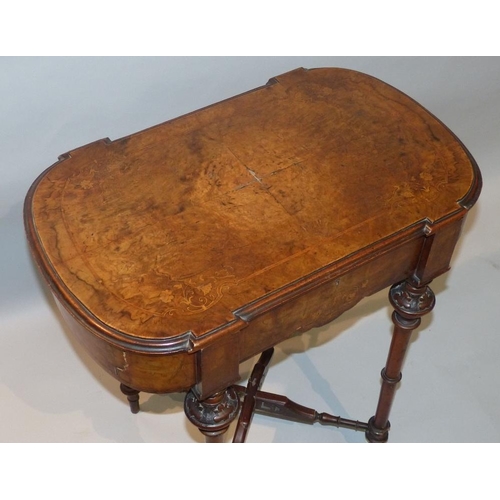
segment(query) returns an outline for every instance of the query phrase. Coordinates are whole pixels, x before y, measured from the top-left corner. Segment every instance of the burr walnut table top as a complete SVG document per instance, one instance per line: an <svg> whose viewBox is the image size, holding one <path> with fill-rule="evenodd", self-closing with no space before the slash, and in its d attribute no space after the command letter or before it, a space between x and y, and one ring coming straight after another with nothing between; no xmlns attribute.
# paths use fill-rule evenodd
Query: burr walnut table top
<svg viewBox="0 0 500 500"><path fill-rule="evenodd" d="M55 294L77 320L116 345L128 346L138 351L172 353L192 350L210 339L241 330L255 317L292 299L318 283L330 281L357 263L374 257L394 241L427 236L446 221L461 218L479 195L480 177L476 165L462 144L442 123L409 97L379 80L351 70L333 69L298 69L274 78L265 86L115 141L104 139L66 153L35 182L27 198L25 214L28 235L35 257Z"/></svg>

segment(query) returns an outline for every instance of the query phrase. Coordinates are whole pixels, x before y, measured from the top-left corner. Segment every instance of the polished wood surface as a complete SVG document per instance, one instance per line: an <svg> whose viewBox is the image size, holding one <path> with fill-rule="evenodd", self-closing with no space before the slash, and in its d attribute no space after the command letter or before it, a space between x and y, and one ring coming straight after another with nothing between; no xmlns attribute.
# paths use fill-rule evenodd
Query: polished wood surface
<svg viewBox="0 0 500 500"><path fill-rule="evenodd" d="M327 323L366 296L409 278L414 286L424 286L447 269L466 214L479 195L482 180L476 164L461 142L438 120L408 96L372 77L349 70L328 68L309 70L299 69L271 79L266 86L118 140L101 140L62 155L33 185L26 199L25 222L32 252L70 324L93 358L126 387L151 392L195 391L200 399L211 397L237 381L239 363L302 331Z"/></svg>

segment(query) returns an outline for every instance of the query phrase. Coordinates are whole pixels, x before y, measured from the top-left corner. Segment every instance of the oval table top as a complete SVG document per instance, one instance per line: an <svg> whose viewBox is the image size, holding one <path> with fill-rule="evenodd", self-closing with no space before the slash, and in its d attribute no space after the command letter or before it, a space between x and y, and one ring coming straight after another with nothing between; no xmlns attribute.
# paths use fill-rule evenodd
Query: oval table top
<svg viewBox="0 0 500 500"><path fill-rule="evenodd" d="M417 227L419 231L470 207L479 195L481 182L478 167L463 145L442 123L409 97L375 78L350 70L329 68L312 70L298 69L272 79L265 86L115 141L101 140L67 153L37 179L26 198L25 217L28 237L38 263L54 290L79 318L113 337L167 347L186 337L199 338L240 323L247 310L298 287L321 272L333 272L336 267L397 233Z"/></svg>

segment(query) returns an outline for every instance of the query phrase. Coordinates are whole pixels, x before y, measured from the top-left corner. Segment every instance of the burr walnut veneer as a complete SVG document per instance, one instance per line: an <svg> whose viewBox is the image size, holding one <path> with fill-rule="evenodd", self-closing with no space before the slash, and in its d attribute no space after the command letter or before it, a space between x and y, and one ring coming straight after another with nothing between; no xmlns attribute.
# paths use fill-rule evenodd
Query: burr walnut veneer
<svg viewBox="0 0 500 500"><path fill-rule="evenodd" d="M101 140L66 153L35 181L25 201L25 222L32 253L74 332L96 362L120 382L134 412L139 410L139 390L154 393L186 392L185 413L210 440L219 440L231 421L241 415L234 440L243 441L254 410L302 421L315 421L362 430L370 441L387 441L389 413L410 333L435 303L428 283L447 270L465 217L479 195L482 180L476 164L459 140L438 120L405 94L372 77L349 70L327 68L310 70L298 69L272 79L263 87L115 141ZM287 338L327 323L368 295L390 286L394 330L375 415L366 424L319 413L278 396L260 391L259 387L274 346ZM263 352L247 388L235 385L239 378L239 363Z"/></svg>

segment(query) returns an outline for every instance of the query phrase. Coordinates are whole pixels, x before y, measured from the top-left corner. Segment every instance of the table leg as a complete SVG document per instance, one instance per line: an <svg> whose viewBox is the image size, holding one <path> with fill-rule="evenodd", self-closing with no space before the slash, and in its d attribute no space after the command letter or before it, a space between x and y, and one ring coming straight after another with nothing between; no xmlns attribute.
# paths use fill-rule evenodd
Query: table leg
<svg viewBox="0 0 500 500"><path fill-rule="evenodd" d="M192 389L187 393L184 404L184 410L188 420L196 426L205 436L207 442L223 442L225 433L233 420L238 416L240 402L239 398L234 388L230 387L225 390L217 393L203 400L199 400Z"/></svg>
<svg viewBox="0 0 500 500"><path fill-rule="evenodd" d="M120 384L120 389L122 393L126 396L130 406L131 412L135 414L140 411L139 400L139 395L140 391L134 389L124 384Z"/></svg>
<svg viewBox="0 0 500 500"><path fill-rule="evenodd" d="M392 316L394 326L393 335L385 368L382 371L382 385L375 415L369 420L366 435L367 440L371 442L387 442L390 425L388 418L395 394L396 386L402 378L401 370L406 352L411 336L412 331L420 325L421 317L431 311L435 304L435 296L431 289L425 285L417 286L408 280L391 287L389 297L391 303L395 310Z"/></svg>

